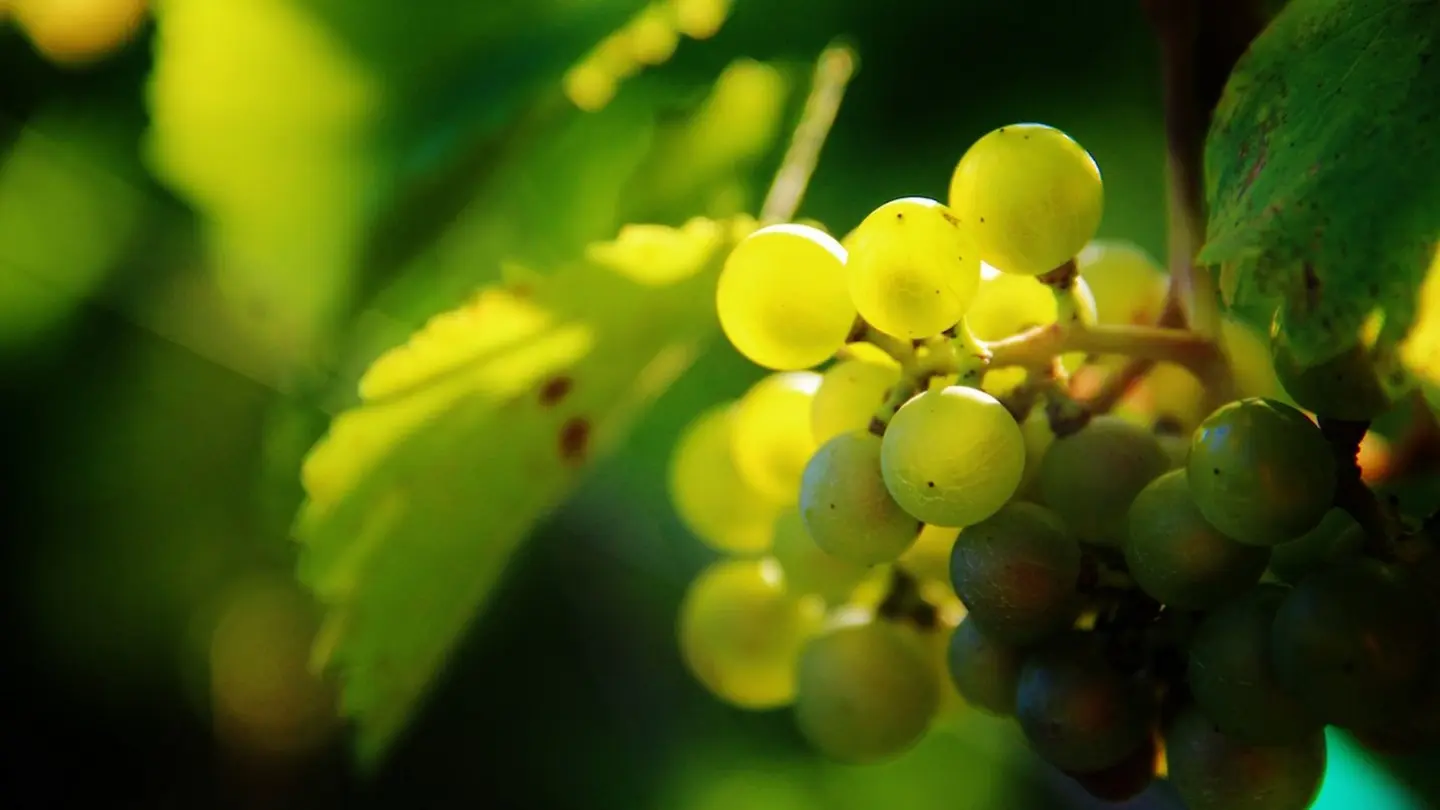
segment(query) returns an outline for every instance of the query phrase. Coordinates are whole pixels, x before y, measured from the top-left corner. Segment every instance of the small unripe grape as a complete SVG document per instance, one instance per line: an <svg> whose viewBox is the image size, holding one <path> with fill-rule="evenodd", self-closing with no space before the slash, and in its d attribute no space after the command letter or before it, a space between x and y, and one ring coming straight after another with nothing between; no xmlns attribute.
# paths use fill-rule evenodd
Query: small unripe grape
<svg viewBox="0 0 1440 810"><path fill-rule="evenodd" d="M1001 127L978 140L959 161L950 184L950 206L979 247L980 259L1002 271L1023 275L1038 275L1054 270L1075 257L1096 234L1103 208L1103 188L1099 168L1085 149L1060 130L1040 124L1025 123Z"/></svg>
<svg viewBox="0 0 1440 810"><path fill-rule="evenodd" d="M914 339L936 335L959 321L973 301L980 278L980 260L973 246L967 242L953 215L939 202L922 198L904 198L885 203L866 217L854 231L848 265L851 296L861 316L876 329L895 336Z"/></svg>
<svg viewBox="0 0 1440 810"><path fill-rule="evenodd" d="M781 224L765 227L746 237L734 248L723 266L716 292L717 311L724 334L739 352L758 365L777 370L806 369L827 360L842 346L857 315L847 285L846 252L833 237L817 229L801 225Z"/></svg>

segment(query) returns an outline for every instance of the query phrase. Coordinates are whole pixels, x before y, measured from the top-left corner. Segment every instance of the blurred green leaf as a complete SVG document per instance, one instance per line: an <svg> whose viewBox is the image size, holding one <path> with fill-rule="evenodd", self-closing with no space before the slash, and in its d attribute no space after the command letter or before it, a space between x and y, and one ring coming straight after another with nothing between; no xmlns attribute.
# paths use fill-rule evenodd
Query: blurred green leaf
<svg viewBox="0 0 1440 810"><path fill-rule="evenodd" d="M317 652L321 664L338 667L344 683L343 710L359 720L359 757L369 763L385 752L532 523L560 502L590 459L613 448L636 416L686 367L715 328L711 299L717 268L732 238L726 227L699 220L682 233L660 263L579 261L549 276L517 284L487 287L467 306L438 317L405 346L381 357L361 382L363 405L338 417L306 463L305 478L310 497L297 526L303 549L300 576L330 609Z"/></svg>
<svg viewBox="0 0 1440 810"><path fill-rule="evenodd" d="M1321 360L1351 346L1368 319L1383 312L1381 338L1392 345L1408 331L1416 310L1416 294L1440 229L1440 142L1434 135L1440 107L1439 4L1426 0L1293 0L1258 38L1235 68L1216 113L1205 156L1210 222L1200 261L1221 266L1220 287L1228 303L1254 315L1255 325L1268 330L1272 314L1302 363Z"/></svg>
<svg viewBox="0 0 1440 810"><path fill-rule="evenodd" d="M774 69L743 61L725 73L689 124L674 124L652 139L655 102L620 103L612 113L577 117L537 140L525 159L498 169L452 228L407 268L403 284L389 291L394 310L370 313L372 345L392 336L420 308L473 287L476 276L501 266L505 280L485 286L463 306L434 318L419 332L369 365L359 383L360 404L340 415L306 460L303 478L308 498L296 526L303 548L299 575L329 609L316 663L336 669L343 680L343 710L358 719L360 759L372 763L388 749L533 523L561 502L591 461L616 447L634 422L718 331L712 292L721 260L750 218L693 218L681 226L618 226L631 198L660 201L671 215L682 204L705 209L719 197L745 200L746 168L774 144L787 84ZM759 117L749 138L694 139L696 125L711 130L717 102L731 103L738 89ZM574 198L555 192L574 182Z"/></svg>

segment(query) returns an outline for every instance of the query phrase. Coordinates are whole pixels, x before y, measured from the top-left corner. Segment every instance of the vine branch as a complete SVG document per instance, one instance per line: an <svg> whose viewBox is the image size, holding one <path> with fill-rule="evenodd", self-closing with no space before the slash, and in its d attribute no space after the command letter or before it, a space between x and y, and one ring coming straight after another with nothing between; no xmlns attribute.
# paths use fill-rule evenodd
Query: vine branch
<svg viewBox="0 0 1440 810"><path fill-rule="evenodd" d="M816 166L825 141L837 115L847 86L856 68L855 54L849 47L833 46L826 49L817 60L812 86L798 125L762 206L760 218L762 224L785 222L794 218Z"/></svg>
<svg viewBox="0 0 1440 810"><path fill-rule="evenodd" d="M1206 222L1203 186L1203 147L1211 116L1235 63L1266 22L1258 0L1140 0L1161 46L1168 175L1168 261L1171 277L1190 328L1206 336L1218 334L1218 316L1215 282L1208 268L1196 266L1194 259L1204 239Z"/></svg>

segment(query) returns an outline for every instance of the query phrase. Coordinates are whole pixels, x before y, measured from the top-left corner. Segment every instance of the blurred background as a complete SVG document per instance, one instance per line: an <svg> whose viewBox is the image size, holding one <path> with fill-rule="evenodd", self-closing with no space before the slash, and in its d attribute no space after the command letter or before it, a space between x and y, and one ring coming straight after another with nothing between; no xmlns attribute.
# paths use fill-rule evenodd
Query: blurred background
<svg viewBox="0 0 1440 810"><path fill-rule="evenodd" d="M4 805L164 808L503 807L825 810L1090 807L1094 804L1024 753L1014 725L969 714L900 761L866 769L829 765L806 750L785 712L748 713L719 704L683 671L674 640L674 615L686 584L713 556L681 528L665 495L665 466L680 429L705 406L739 394L762 374L718 339L519 551L430 698L384 764L364 778L353 766L334 691L306 672L317 612L296 579L291 522L300 501L299 464L373 357L486 281L552 268L627 222L663 222L757 210L803 100L814 57L837 37L854 46L861 61L800 212L842 234L880 202L905 195L944 196L952 166L969 142L1001 123L1039 120L1067 130L1097 157L1107 184L1102 237L1128 238L1163 256L1163 140L1156 50L1136 2L737 0L716 32L726 2L702 2L672 58L618 82L568 71L646 4L637 0L155 0L0 0L0 384L4 390L3 597L7 605ZM1437 779L1425 759L1377 761L1336 737L1321 808L1435 807ZM1130 806L1174 807L1161 784ZM774 66L763 82L739 58Z"/></svg>

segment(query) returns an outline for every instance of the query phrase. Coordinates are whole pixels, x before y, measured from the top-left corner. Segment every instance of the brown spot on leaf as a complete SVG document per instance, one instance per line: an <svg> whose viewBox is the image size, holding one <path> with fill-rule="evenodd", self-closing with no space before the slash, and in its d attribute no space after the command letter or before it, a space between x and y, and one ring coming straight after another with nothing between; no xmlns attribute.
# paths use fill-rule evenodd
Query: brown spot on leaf
<svg viewBox="0 0 1440 810"><path fill-rule="evenodd" d="M559 447L562 460L572 463L580 463L584 461L587 455L590 435L590 426L587 420L577 417L564 422L559 435Z"/></svg>
<svg viewBox="0 0 1440 810"><path fill-rule="evenodd" d="M542 407L550 407L560 402L573 389L573 379L564 375L560 375L547 380L542 386L539 393L539 401Z"/></svg>

